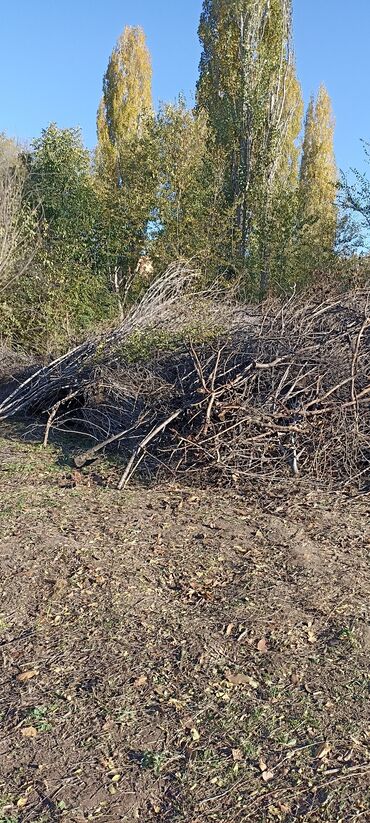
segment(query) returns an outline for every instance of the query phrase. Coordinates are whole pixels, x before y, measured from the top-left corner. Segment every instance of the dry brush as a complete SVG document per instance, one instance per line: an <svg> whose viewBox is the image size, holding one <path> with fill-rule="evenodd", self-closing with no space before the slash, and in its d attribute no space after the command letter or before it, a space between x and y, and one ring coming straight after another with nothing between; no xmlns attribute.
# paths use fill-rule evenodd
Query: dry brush
<svg viewBox="0 0 370 823"><path fill-rule="evenodd" d="M138 468L150 477L169 476L227 484L281 479L289 474L307 477L324 484L368 489L370 450L370 317L368 289L335 296L294 296L285 302L270 300L252 310L222 299L196 295L191 286L196 277L189 267L172 267L149 291L118 328L97 339L88 340L19 384L0 404L0 420L21 413L44 416L44 443L53 427L78 431L91 437L91 449L74 457L79 467L103 451L118 448L126 464L119 485L124 488ZM160 328L168 334L183 330L174 348L154 349L137 363L129 355L131 337ZM191 317L193 329L206 315L208 332L202 343L188 330Z"/></svg>

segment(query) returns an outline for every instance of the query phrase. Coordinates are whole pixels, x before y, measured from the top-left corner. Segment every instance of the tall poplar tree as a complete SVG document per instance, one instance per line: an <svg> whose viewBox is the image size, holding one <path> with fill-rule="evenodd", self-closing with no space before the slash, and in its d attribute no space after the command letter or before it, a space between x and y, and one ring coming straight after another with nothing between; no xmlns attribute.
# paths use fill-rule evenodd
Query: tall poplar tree
<svg viewBox="0 0 370 823"><path fill-rule="evenodd" d="M292 154L291 145L297 134L293 133L291 114L286 104L287 90L294 74L294 64L291 43L292 0L204 0L199 29L199 35L203 48L197 92L198 107L205 109L218 142L229 153L230 161L226 184L229 200L235 204L240 265L250 267L252 235L264 240L261 247L259 240L253 257L258 260L260 290L265 292L269 284L270 252L266 239L266 231L269 224L276 180L284 158Z"/></svg>
<svg viewBox="0 0 370 823"><path fill-rule="evenodd" d="M144 31L139 27L126 26L111 54L103 82L103 95L98 109L97 118L98 152L103 163L112 163L119 181L121 173L121 153L126 142L142 136L146 120L153 110L151 85L152 79L152 71L150 54L146 44Z"/></svg>
<svg viewBox="0 0 370 823"><path fill-rule="evenodd" d="M310 271L322 269L328 266L332 260L338 221L338 212L336 201L338 178L334 149L334 119L330 97L325 87L321 85L316 102L312 98L309 104L306 117L299 183L299 203L301 226L301 264L303 276L307 276Z"/></svg>
<svg viewBox="0 0 370 823"><path fill-rule="evenodd" d="M302 127L303 112L304 108L301 87L297 78L294 65L292 65L287 79L285 93L284 131L280 136L280 148L277 153L277 166L269 209L266 216L266 223L263 227L263 234L260 238L259 247L263 249L265 244L269 256L268 261L268 275L270 283L275 289L285 288L295 281L296 275L296 252L299 194L299 174L301 147L299 137Z"/></svg>
<svg viewBox="0 0 370 823"><path fill-rule="evenodd" d="M126 27L111 54L103 82L103 95L97 112L97 132L98 142L95 159L96 185L101 206L99 249L101 264L109 273L113 291L116 293L119 312L122 317L123 305L139 258L145 251L148 225L154 205L156 188L156 177L150 144L149 135L153 112L151 84L152 78L151 60L143 30L138 27Z"/></svg>

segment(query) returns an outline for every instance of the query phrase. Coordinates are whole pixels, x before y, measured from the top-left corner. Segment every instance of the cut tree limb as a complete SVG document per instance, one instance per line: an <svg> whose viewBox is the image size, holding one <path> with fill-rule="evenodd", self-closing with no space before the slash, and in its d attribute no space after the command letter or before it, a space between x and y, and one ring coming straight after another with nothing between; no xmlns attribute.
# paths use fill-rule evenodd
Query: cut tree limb
<svg viewBox="0 0 370 823"><path fill-rule="evenodd" d="M76 467L81 468L88 462L94 459L98 453L109 445L119 441L136 428L136 425L134 425L117 433L117 434L111 436L84 452L75 456L74 461ZM140 422L144 422L144 419Z"/></svg>
<svg viewBox="0 0 370 823"><path fill-rule="evenodd" d="M136 470L137 467L143 458L143 453L147 445L159 434L174 420L180 416L184 409L179 409L174 412L165 420L151 431L142 441L130 459L122 476L118 485L118 490L125 488ZM138 461L136 465L134 461Z"/></svg>

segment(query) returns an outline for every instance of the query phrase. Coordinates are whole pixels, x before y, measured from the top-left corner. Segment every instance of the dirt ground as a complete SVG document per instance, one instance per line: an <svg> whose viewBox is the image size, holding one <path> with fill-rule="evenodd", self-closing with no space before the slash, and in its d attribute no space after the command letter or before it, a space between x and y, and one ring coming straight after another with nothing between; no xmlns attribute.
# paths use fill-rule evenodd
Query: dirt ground
<svg viewBox="0 0 370 823"><path fill-rule="evenodd" d="M370 820L369 698L367 677L370 654L369 499L318 492L297 482L280 489L249 492L167 486L148 488L137 482L121 495L115 490L120 468L100 462L81 472L72 470L58 446L42 447L23 441L19 432L2 427L0 445L0 823L158 821L180 823L254 823L299 821L341 823Z"/></svg>

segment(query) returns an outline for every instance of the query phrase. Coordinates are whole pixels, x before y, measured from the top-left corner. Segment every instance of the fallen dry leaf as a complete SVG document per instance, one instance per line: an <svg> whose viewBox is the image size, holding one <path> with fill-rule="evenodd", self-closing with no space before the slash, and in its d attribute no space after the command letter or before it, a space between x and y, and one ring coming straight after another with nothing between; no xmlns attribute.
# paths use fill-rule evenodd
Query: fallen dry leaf
<svg viewBox="0 0 370 823"><path fill-rule="evenodd" d="M21 733L23 737L28 738L35 738L37 735L37 730L35 727L31 726L27 726L27 727L22 728Z"/></svg>
<svg viewBox="0 0 370 823"><path fill-rule="evenodd" d="M240 673L238 674L227 673L227 681L231 684L236 686L241 685L246 685L248 682L248 677Z"/></svg>
<svg viewBox="0 0 370 823"><path fill-rule="evenodd" d="M184 729L189 730L191 730L193 727L194 729L194 719L190 716L188 716L181 721L181 723Z"/></svg>
<svg viewBox="0 0 370 823"><path fill-rule="evenodd" d="M268 652L268 648L266 639L265 638L261 638L257 645L257 648L260 653L264 654Z"/></svg>
<svg viewBox="0 0 370 823"><path fill-rule="evenodd" d="M319 759L323 759L330 753L331 749L331 745L327 741L320 745L316 753L316 757Z"/></svg>
<svg viewBox="0 0 370 823"><path fill-rule="evenodd" d="M272 780L274 778L274 774L271 770L267 770L262 773L262 780L263 778L264 782L268 782Z"/></svg>
<svg viewBox="0 0 370 823"><path fill-rule="evenodd" d="M29 670L22 673L17 676L17 680L20 682L26 682L38 675L38 671L36 670Z"/></svg>
<svg viewBox="0 0 370 823"><path fill-rule="evenodd" d="M269 811L269 815L276 818L280 821L282 820L281 813L281 809L274 805L269 805L268 810Z"/></svg>
<svg viewBox="0 0 370 823"><path fill-rule="evenodd" d="M317 641L317 637L313 627L313 625L311 621L309 621L307 625L307 626L304 627L306 632L307 632L308 642L312 644L316 642Z"/></svg>
<svg viewBox="0 0 370 823"><path fill-rule="evenodd" d="M146 675L142 675L134 681L134 687L136 688L140 688L146 685L148 681L147 677Z"/></svg>
<svg viewBox="0 0 370 823"><path fill-rule="evenodd" d="M352 749L348 751L347 751L345 755L343 757L343 762L347 763L353 759L353 751ZM338 759L340 759L339 757Z"/></svg>
<svg viewBox="0 0 370 823"><path fill-rule="evenodd" d="M234 624L230 623L227 627L225 633L226 636L229 637L230 637L232 633L234 628Z"/></svg>
<svg viewBox="0 0 370 823"><path fill-rule="evenodd" d="M175 698L170 698L168 701L169 705L174 706L178 711L183 709L184 707L184 705L182 701L178 700Z"/></svg>
<svg viewBox="0 0 370 823"><path fill-rule="evenodd" d="M232 749L232 755L234 762L239 762L243 760L243 755L241 750L239 749Z"/></svg>
<svg viewBox="0 0 370 823"><path fill-rule="evenodd" d="M112 731L114 728L115 730L115 722L111 719L107 719L103 725L102 728L104 731Z"/></svg>
<svg viewBox="0 0 370 823"><path fill-rule="evenodd" d="M254 689L258 689L259 683L253 678L242 673L232 674L231 672L227 672L226 675L227 681L232 685L238 686L241 685L248 685Z"/></svg>

